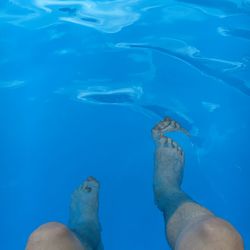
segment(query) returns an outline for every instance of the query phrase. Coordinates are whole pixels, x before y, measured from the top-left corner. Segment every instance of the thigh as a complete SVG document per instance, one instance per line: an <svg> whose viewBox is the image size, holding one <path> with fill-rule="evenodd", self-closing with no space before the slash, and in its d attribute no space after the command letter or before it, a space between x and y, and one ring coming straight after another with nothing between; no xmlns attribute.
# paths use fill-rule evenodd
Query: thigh
<svg viewBox="0 0 250 250"><path fill-rule="evenodd" d="M36 229L31 235L28 240L27 247L26 245L26 250L86 250L82 245L80 241L67 227L62 224L56 222L52 222L43 225Z"/></svg>

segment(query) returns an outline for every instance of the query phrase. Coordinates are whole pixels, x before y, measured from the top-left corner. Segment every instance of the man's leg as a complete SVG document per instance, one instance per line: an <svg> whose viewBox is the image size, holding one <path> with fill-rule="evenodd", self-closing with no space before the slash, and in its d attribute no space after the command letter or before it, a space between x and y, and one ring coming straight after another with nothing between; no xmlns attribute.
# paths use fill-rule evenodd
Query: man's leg
<svg viewBox="0 0 250 250"><path fill-rule="evenodd" d="M93 177L89 177L73 194L70 209L70 215L69 228L59 223L54 222L43 225L34 231L29 238L26 250L103 250L101 239L101 229L98 217L99 197L99 184Z"/></svg>
<svg viewBox="0 0 250 250"><path fill-rule="evenodd" d="M62 224L56 222L52 222L43 225L38 228L33 232L29 238L26 250L87 250L83 246L79 239L65 226Z"/></svg>
<svg viewBox="0 0 250 250"><path fill-rule="evenodd" d="M182 128L179 124L167 117L153 128L152 134L156 144L155 162L154 177L154 192L156 205L163 213L165 221L166 233L167 239L172 249L185 250L239 250L243 249L243 243L240 236L230 224L214 216L211 212L194 201L181 189L184 161L184 154L181 148L171 139L163 135L167 132L180 131L188 134L186 130Z"/></svg>

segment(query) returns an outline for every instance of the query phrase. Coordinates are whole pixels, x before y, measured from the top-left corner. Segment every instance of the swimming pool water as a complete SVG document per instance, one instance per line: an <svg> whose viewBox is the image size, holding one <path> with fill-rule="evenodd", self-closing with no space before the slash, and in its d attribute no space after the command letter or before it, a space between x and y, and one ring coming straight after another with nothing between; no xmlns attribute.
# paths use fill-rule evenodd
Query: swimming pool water
<svg viewBox="0 0 250 250"><path fill-rule="evenodd" d="M90 174L101 181L100 215L105 249L114 250L137 249L169 249L164 238L163 220L153 201L152 184L153 158L154 147L150 133L151 128L163 117L170 116L182 124L192 135L190 139L180 135L173 135L186 152L186 166L183 187L194 199L234 225L244 238L246 249L250 249L249 156L250 94L250 4L249 0L230 0L206 1L184 0L112 0L108 1L58 0L3 0L0 4L0 112L1 216L1 249L15 250L24 249L29 234L39 225L51 221L67 223L69 202L72 191Z"/></svg>

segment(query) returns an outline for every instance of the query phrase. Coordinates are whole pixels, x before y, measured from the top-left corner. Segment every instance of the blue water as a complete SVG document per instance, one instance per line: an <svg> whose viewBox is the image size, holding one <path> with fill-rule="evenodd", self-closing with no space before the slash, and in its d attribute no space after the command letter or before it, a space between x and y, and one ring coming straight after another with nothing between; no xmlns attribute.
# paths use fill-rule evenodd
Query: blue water
<svg viewBox="0 0 250 250"><path fill-rule="evenodd" d="M29 234L39 225L51 221L67 223L69 202L72 191L90 174L101 181L100 213L105 249L111 250L144 249L169 249L165 241L162 216L153 203L152 182L153 158L154 147L150 133L150 128L164 116L171 116L183 125L192 135L191 140L183 135L173 135L186 152L186 168L183 187L194 199L234 225L244 238L246 249L250 249L249 155L250 97L250 2L246 0L197 1L193 0L121 0L117 1L25 0L2 1L0 3L0 148L1 180L0 184L1 200L1 249L15 250L24 249Z"/></svg>

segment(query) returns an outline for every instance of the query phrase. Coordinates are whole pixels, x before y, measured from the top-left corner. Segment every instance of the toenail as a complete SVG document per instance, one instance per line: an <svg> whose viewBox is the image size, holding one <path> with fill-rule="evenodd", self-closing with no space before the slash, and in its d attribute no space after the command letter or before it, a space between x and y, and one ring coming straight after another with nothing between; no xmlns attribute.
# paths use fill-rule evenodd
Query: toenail
<svg viewBox="0 0 250 250"><path fill-rule="evenodd" d="M87 192L91 192L92 190L92 188L88 186L86 186L85 189Z"/></svg>

